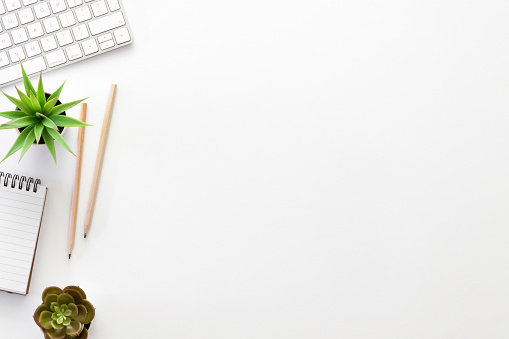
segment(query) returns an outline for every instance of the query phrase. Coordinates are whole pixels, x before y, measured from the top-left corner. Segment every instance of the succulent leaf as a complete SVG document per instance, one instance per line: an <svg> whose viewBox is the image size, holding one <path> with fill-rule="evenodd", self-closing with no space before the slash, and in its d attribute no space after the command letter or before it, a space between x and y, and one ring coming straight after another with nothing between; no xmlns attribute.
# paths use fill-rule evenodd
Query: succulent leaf
<svg viewBox="0 0 509 339"><path fill-rule="evenodd" d="M27 116L28 115L24 112L22 111L7 111L5 112L0 112L0 116L9 119L15 119Z"/></svg>
<svg viewBox="0 0 509 339"><path fill-rule="evenodd" d="M58 99L63 88L65 84L65 80L64 82L52 95L51 93L50 97L46 100L49 101L53 99Z"/></svg>
<svg viewBox="0 0 509 339"><path fill-rule="evenodd" d="M34 130L35 135L37 144L39 144L40 139L42 135L42 131L44 130L44 125L41 123L37 123L39 124L35 125Z"/></svg>
<svg viewBox="0 0 509 339"><path fill-rule="evenodd" d="M54 122L52 120L45 116L39 113L36 114L40 117L40 121L44 124L43 125L49 129L52 129L58 132L58 128Z"/></svg>
<svg viewBox="0 0 509 339"><path fill-rule="evenodd" d="M66 286L63 291L71 295L75 300L77 305L78 304L82 304L84 299L86 299L86 295L85 293L80 287L76 286Z"/></svg>
<svg viewBox="0 0 509 339"><path fill-rule="evenodd" d="M68 307L69 314L68 316L74 319L78 316L79 312L78 306L76 304L72 303L70 303L69 305L68 303Z"/></svg>
<svg viewBox="0 0 509 339"><path fill-rule="evenodd" d="M41 71L38 85L37 94L37 98L39 102L40 107L44 107L44 106L46 103L46 97L43 85L42 78L42 71Z"/></svg>
<svg viewBox="0 0 509 339"><path fill-rule="evenodd" d="M11 148L3 159L2 162L10 156L15 153L23 147L26 137L31 131L33 127L27 127L22 131ZM49 307L49 303L47 306Z"/></svg>
<svg viewBox="0 0 509 339"><path fill-rule="evenodd" d="M77 339L87 339L88 337L88 332L86 328L83 328L80 334L76 337L74 338Z"/></svg>
<svg viewBox="0 0 509 339"><path fill-rule="evenodd" d="M63 293L59 295L57 301L60 305L72 303L74 303L74 298L73 300L72 296L67 293ZM67 310L67 307L66 308Z"/></svg>
<svg viewBox="0 0 509 339"><path fill-rule="evenodd" d="M81 323L77 321L71 321L70 325L68 326L66 326L66 332L69 336L73 337L77 336L80 332L81 328Z"/></svg>
<svg viewBox="0 0 509 339"><path fill-rule="evenodd" d="M25 87L26 93L28 96L30 93L31 92L36 92L32 84L27 75L23 66L21 62L20 63L22 71L24 87Z"/></svg>
<svg viewBox="0 0 509 339"><path fill-rule="evenodd" d="M58 105L53 108L48 114L48 117L51 117L59 114L64 112L80 103L88 98L84 98L84 99L79 100L63 104Z"/></svg>
<svg viewBox="0 0 509 339"><path fill-rule="evenodd" d="M17 99L8 95L2 91L5 96L15 105L21 110L31 115L34 115L34 112L30 109L19 99Z"/></svg>
<svg viewBox="0 0 509 339"><path fill-rule="evenodd" d="M42 311L39 317L39 322L38 322L43 328L47 329L51 329L52 327L51 322L52 324L52 312L48 311Z"/></svg>
<svg viewBox="0 0 509 339"><path fill-rule="evenodd" d="M54 160L55 164L57 163L55 147L54 142L54 140L48 132L47 129L44 129L42 133L42 136L44 141Z"/></svg>
<svg viewBox="0 0 509 339"><path fill-rule="evenodd" d="M84 321L85 324L87 324L91 322L95 316L95 309L91 303L87 300L84 300L84 301L83 305L86 307L87 313L86 319Z"/></svg>
<svg viewBox="0 0 509 339"><path fill-rule="evenodd" d="M38 122L38 118L31 116L26 116L24 117L18 118L10 121L4 124L0 125L0 129L7 129L20 128L28 126L34 124Z"/></svg>
<svg viewBox="0 0 509 339"><path fill-rule="evenodd" d="M43 291L42 295L42 299L44 303L45 302L46 296L50 294L53 294L58 295L62 293L62 289L59 289L61 288L54 286L50 286L52 287L48 287Z"/></svg>
<svg viewBox="0 0 509 339"><path fill-rule="evenodd" d="M44 114L48 114L53 108L58 100L58 98L54 98L52 99L48 99L47 103L45 104L43 108L43 112Z"/></svg>
<svg viewBox="0 0 509 339"><path fill-rule="evenodd" d="M60 330L58 329L63 329L64 327L63 323L62 325L63 320L60 316L59 318L56 319L58 320L52 320L52 327L55 329Z"/></svg>
<svg viewBox="0 0 509 339"><path fill-rule="evenodd" d="M32 129L27 136L23 147L22 152L20 156L20 161L33 144L35 140L35 134L33 129Z"/></svg>
<svg viewBox="0 0 509 339"><path fill-rule="evenodd" d="M55 129L46 129L49 134L65 149L74 155L75 155L74 153L67 144L63 137L61 136L59 132L54 130Z"/></svg>
<svg viewBox="0 0 509 339"><path fill-rule="evenodd" d="M34 92L31 92L30 94L31 106L34 110L36 112L41 112L42 110L41 106Z"/></svg>
<svg viewBox="0 0 509 339"><path fill-rule="evenodd" d="M77 321L84 323L87 318L88 312L86 306L82 305L77 305L78 311L78 315L73 318Z"/></svg>
<svg viewBox="0 0 509 339"><path fill-rule="evenodd" d="M43 311L49 311L49 308L44 304L40 304L34 313L33 318L35 319L39 319L40 316Z"/></svg>
<svg viewBox="0 0 509 339"><path fill-rule="evenodd" d="M56 115L54 116L49 116L49 117L57 126L66 127L73 127L90 126L92 126L79 120L71 117L60 115Z"/></svg>
<svg viewBox="0 0 509 339"><path fill-rule="evenodd" d="M62 339L66 338L66 331L65 327L60 328L62 329L58 329L52 328L46 331L47 334L50 339Z"/></svg>
<svg viewBox="0 0 509 339"><path fill-rule="evenodd" d="M44 300L44 304L49 308L51 309L52 304L57 302L58 295L54 294L47 294Z"/></svg>
<svg viewBox="0 0 509 339"><path fill-rule="evenodd" d="M30 113L35 113L35 111L32 106L32 103L29 97L22 92L16 87L15 86L16 91L17 91L21 101L23 104L25 108L17 106L20 108L20 109L28 111Z"/></svg>
<svg viewBox="0 0 509 339"><path fill-rule="evenodd" d="M56 302L51 302L50 309L53 312L59 312L59 303L55 301Z"/></svg>

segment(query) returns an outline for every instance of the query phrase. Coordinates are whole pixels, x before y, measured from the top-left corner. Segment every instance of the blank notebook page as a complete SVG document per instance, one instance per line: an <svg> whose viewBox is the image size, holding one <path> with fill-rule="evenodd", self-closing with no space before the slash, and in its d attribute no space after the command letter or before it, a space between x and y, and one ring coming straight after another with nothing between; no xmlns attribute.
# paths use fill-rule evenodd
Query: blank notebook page
<svg viewBox="0 0 509 339"><path fill-rule="evenodd" d="M26 295L28 291L35 254L44 207L47 190L45 186L39 186L36 193L31 188L28 192L23 186L23 189L11 188L11 185L5 186L1 183L0 188L0 290Z"/></svg>

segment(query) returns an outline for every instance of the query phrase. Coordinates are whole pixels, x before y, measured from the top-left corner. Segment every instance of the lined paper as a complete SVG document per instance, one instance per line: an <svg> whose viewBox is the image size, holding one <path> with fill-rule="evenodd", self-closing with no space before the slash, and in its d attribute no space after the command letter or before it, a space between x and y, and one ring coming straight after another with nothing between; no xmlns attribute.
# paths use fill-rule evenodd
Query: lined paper
<svg viewBox="0 0 509 339"><path fill-rule="evenodd" d="M18 187L12 188L10 184L7 187L2 184L0 186L0 290L23 294L27 293L37 242L44 206L46 196L47 188L43 186L39 186L37 192L33 192L33 190L26 191L25 186L20 190Z"/></svg>

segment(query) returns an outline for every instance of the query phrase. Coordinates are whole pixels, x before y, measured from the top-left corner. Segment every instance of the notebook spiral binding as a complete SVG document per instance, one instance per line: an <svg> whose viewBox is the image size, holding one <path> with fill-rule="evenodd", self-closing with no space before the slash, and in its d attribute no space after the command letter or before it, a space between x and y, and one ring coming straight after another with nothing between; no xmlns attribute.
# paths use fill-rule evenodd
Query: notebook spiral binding
<svg viewBox="0 0 509 339"><path fill-rule="evenodd" d="M30 191L32 183L33 185L33 192L37 192L38 187L41 183L41 179L35 179L31 177L27 178L26 176L20 176L16 174L12 175L11 173L5 173L0 171L0 185L3 185L2 184L6 187L8 186L9 182L9 180L11 180L10 187L15 189L17 181L19 181L18 186L18 190L22 190L24 182L26 182L26 191ZM3 177L3 181L2 183L2 179Z"/></svg>

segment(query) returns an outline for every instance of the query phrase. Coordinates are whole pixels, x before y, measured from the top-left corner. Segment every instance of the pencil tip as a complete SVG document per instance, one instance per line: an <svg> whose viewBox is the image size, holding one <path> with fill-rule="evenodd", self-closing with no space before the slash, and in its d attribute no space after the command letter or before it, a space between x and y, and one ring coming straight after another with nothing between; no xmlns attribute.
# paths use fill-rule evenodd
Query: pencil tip
<svg viewBox="0 0 509 339"><path fill-rule="evenodd" d="M71 254L69 254L69 259L71 259Z"/></svg>
<svg viewBox="0 0 509 339"><path fill-rule="evenodd" d="M88 237L87 236L86 232L84 235L84 238Z"/></svg>

